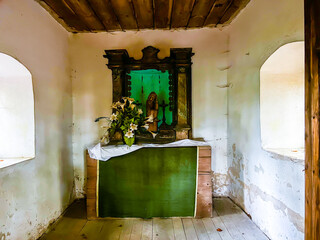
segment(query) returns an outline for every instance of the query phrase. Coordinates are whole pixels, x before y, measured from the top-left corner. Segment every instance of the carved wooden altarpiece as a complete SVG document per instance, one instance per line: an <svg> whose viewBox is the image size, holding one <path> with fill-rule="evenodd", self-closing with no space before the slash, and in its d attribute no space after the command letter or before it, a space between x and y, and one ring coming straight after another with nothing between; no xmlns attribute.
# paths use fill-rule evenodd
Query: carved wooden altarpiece
<svg viewBox="0 0 320 240"><path fill-rule="evenodd" d="M109 50L105 50L105 54L104 57L108 59L108 68L112 70L113 90L113 102L119 101L123 96L130 97L131 95L131 81L130 72L134 70L142 70L155 69L163 72L168 70L169 74L169 108L172 113L172 123L164 128L160 128L159 133L155 141L158 142L164 142L192 138L192 127L191 90L191 58L194 54L192 52L192 48L170 48L170 56L162 59L158 59L158 53L160 50L151 46L148 46L142 50L143 56L141 59L137 60L129 56L127 51L125 49Z"/></svg>

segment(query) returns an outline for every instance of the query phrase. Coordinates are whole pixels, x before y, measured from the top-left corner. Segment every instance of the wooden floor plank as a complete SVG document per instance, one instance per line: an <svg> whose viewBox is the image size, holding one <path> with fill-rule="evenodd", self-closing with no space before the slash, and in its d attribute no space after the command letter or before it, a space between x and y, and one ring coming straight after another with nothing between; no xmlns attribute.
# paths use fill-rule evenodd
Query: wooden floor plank
<svg viewBox="0 0 320 240"><path fill-rule="evenodd" d="M130 239L132 229L133 225L133 219L126 219L123 226L120 236L119 240L125 240Z"/></svg>
<svg viewBox="0 0 320 240"><path fill-rule="evenodd" d="M175 239L174 236L172 219L170 218L164 219L158 218L154 218L153 221L153 239L156 240L164 240Z"/></svg>
<svg viewBox="0 0 320 240"><path fill-rule="evenodd" d="M218 232L216 227L214 225L211 219L212 218L203 218L202 221L205 227L210 240L222 240Z"/></svg>
<svg viewBox="0 0 320 240"><path fill-rule="evenodd" d="M74 219L72 218L66 217L64 218L63 218L58 222L53 227L50 232L42 237L41 240L47 240L66 239L74 240L78 239L81 231L87 222L87 220L85 219Z"/></svg>
<svg viewBox="0 0 320 240"><path fill-rule="evenodd" d="M214 200L215 208L218 214L221 215L228 215L232 220L239 231L246 240L257 240L255 239L264 240L268 240L268 237L256 226L242 210L229 199L220 199L218 198Z"/></svg>
<svg viewBox="0 0 320 240"><path fill-rule="evenodd" d="M212 213L212 217L211 219L222 240L233 240L233 239L230 234L226 227L220 218L217 214L215 210L214 209Z"/></svg>
<svg viewBox="0 0 320 240"><path fill-rule="evenodd" d="M143 224L141 240L152 240L153 224L153 220L151 219L145 219L143 222Z"/></svg>
<svg viewBox="0 0 320 240"><path fill-rule="evenodd" d="M183 219L182 220L183 224L187 240L194 240L198 239L195 229L193 224L192 219L185 218Z"/></svg>
<svg viewBox="0 0 320 240"><path fill-rule="evenodd" d="M186 240L186 238L182 222L181 218L174 218L172 219L174 232L175 239L184 240Z"/></svg>
<svg viewBox="0 0 320 240"><path fill-rule="evenodd" d="M133 221L132 232L131 230L130 240L140 240L142 235L143 221L142 219L134 219Z"/></svg>
<svg viewBox="0 0 320 240"><path fill-rule="evenodd" d="M237 226L236 217L235 219L236 214L234 211L234 209L226 209L225 213L220 211L222 210L215 205L215 209L217 213L223 222L227 229L230 234L234 240L245 240L245 239L242 234L237 227ZM218 207L223 207L222 204L218 204L218 201L217 204L220 206ZM214 204L216 204L217 203L215 201ZM220 201L219 203L221 203Z"/></svg>
<svg viewBox="0 0 320 240"><path fill-rule="evenodd" d="M81 239L99 240L99 235L102 229L103 225L103 221L87 221L87 222L83 229L81 230L80 235Z"/></svg>
<svg viewBox="0 0 320 240"><path fill-rule="evenodd" d="M240 240L268 240L268 238L251 220L243 211L228 198L215 198L214 201L213 217L201 219L185 218L171 218L137 219L113 219L95 220L87 221L86 217L83 213L86 205L77 203L68 209L65 215L56 223L51 227L51 231L41 237L41 240L106 240L110 239L133 240L139 239L146 240L156 240L163 239L168 240L172 239L181 240L203 240L232 240L236 239Z"/></svg>
<svg viewBox="0 0 320 240"><path fill-rule="evenodd" d="M125 220L119 219L109 219L107 220L103 220L103 225L101 230L99 234L99 239L110 240L120 239L120 234L121 234L124 223Z"/></svg>
<svg viewBox="0 0 320 240"><path fill-rule="evenodd" d="M195 227L196 233L199 240L209 240L209 237L205 227L201 219L192 219L194 227Z"/></svg>

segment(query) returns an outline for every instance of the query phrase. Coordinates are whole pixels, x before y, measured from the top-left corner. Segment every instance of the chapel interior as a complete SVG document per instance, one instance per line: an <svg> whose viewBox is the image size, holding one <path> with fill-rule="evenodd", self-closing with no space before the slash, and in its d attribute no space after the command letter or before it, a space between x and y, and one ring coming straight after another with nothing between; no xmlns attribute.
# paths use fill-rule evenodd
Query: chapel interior
<svg viewBox="0 0 320 240"><path fill-rule="evenodd" d="M148 239L287 240L318 239L306 237L305 154L308 150L305 146L305 22L305 2L301 0L30 0L0 0L0 240L73 239ZM139 119L126 130L111 131L114 122L120 119L119 113L126 107ZM140 125L143 130L134 132Z"/></svg>

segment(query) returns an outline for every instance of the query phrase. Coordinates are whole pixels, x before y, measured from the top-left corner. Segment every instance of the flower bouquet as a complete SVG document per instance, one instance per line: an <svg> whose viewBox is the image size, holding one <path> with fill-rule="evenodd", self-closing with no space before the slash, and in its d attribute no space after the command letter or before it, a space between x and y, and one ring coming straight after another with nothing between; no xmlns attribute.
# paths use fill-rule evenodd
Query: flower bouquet
<svg viewBox="0 0 320 240"><path fill-rule="evenodd" d="M108 120L109 125L105 127L107 131L105 133L102 139L104 139L109 136L113 136L117 131L121 131L124 142L129 146L132 146L135 140L135 135L143 130L148 130L149 126L147 123L150 119L145 120L142 109L137 108L134 98L124 97L119 101L114 103L111 106L114 111L110 117L111 118L104 117L96 118L96 122L103 118Z"/></svg>

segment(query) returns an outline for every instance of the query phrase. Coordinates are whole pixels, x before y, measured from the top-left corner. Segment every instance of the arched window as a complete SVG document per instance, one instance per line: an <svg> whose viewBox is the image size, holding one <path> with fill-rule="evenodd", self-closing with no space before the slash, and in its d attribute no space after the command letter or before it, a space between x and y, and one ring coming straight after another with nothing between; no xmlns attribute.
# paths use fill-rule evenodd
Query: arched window
<svg viewBox="0 0 320 240"><path fill-rule="evenodd" d="M32 82L32 78L31 74L25 66L12 57L2 53L0 53L0 168L4 167L29 159L34 158L35 154L34 103Z"/></svg>
<svg viewBox="0 0 320 240"><path fill-rule="evenodd" d="M262 147L269 151L296 158L303 159L304 155L304 91L304 42L295 42L284 45L274 52L265 62L261 68L260 73L260 110Z"/></svg>

